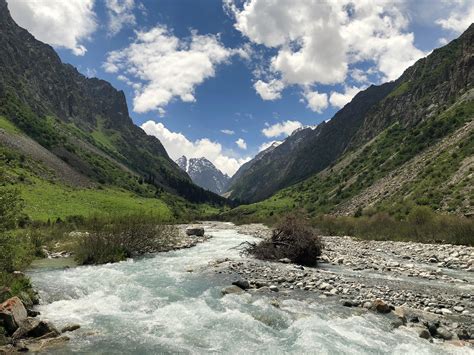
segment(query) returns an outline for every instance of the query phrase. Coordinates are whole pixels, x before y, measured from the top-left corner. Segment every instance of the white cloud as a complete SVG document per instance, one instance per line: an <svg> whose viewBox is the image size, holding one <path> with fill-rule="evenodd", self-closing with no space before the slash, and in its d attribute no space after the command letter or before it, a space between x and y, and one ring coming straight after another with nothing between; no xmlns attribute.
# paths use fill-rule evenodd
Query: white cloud
<svg viewBox="0 0 474 355"><path fill-rule="evenodd" d="M173 35L164 27L157 26L146 32L136 31L136 39L127 47L121 50L109 52L103 67L107 72L116 73L120 71L127 73L130 77L145 82L135 93L133 104L135 112L142 113L157 109L166 105L174 98L178 97L184 102L195 102L194 91L196 86L215 75L216 66L227 61L236 52L223 46L220 42L218 37L213 35L199 35L193 31L189 40L181 40Z"/></svg>
<svg viewBox="0 0 474 355"><path fill-rule="evenodd" d="M261 131L265 136L269 138L272 137L276 137L284 135L288 136L289 135L295 130L303 126L300 121L294 121L288 120L283 122L274 124L275 125L269 125Z"/></svg>
<svg viewBox="0 0 474 355"><path fill-rule="evenodd" d="M275 90L268 90L268 83L258 80L259 86L257 90L264 100L279 98L284 87L291 85L300 86L309 108L319 113L326 108L322 94L309 92L307 88L317 84L333 85L346 82L349 66L359 63L371 62L382 80L394 80L410 65L425 54L414 46L414 34L408 31L409 17L405 12L406 4L400 0L363 0L355 2L351 0L325 1L315 0L248 0L243 3L236 0L225 0L225 8L235 19L235 28L252 42L270 48L276 52L270 59L268 64L257 64L256 76L270 76L281 85ZM349 72L358 82L367 82L367 71L358 70Z"/></svg>
<svg viewBox="0 0 474 355"><path fill-rule="evenodd" d="M282 143L282 141L275 141L275 140L273 141L265 142L260 145L258 151L260 152L267 149L268 148L273 145L278 145Z"/></svg>
<svg viewBox="0 0 474 355"><path fill-rule="evenodd" d="M284 88L284 84L278 80L272 80L267 83L259 79L254 85L254 87L257 92L263 100L275 100L281 98L281 92Z"/></svg>
<svg viewBox="0 0 474 355"><path fill-rule="evenodd" d="M161 142L167 151L170 157L174 160L184 155L190 158L199 158L204 157L211 161L219 170L231 176L237 171L240 166L251 159L250 157L241 158L237 158L224 154L223 149L220 143L212 141L207 138L200 139L195 141L191 141L181 133L171 131L160 122L155 122L150 120L142 124L141 127L147 134L157 137Z"/></svg>
<svg viewBox="0 0 474 355"><path fill-rule="evenodd" d="M48 1L40 0L8 0L8 5L14 20L22 27L26 29L31 33L39 40L47 43L56 47L61 47L69 49L76 55L84 55L87 50L83 42L88 40L97 27L96 17L93 10L94 0L70 0L64 1L52 0Z"/></svg>
<svg viewBox="0 0 474 355"><path fill-rule="evenodd" d="M96 69L87 67L85 71L84 75L89 78L92 78L97 76L97 72Z"/></svg>
<svg viewBox="0 0 474 355"><path fill-rule="evenodd" d="M235 142L240 149L246 150L247 148L247 144L244 139L240 138Z"/></svg>
<svg viewBox="0 0 474 355"><path fill-rule="evenodd" d="M328 106L328 95L325 93L320 93L316 91L307 91L303 93L303 95L307 103L307 107L311 109L311 110L315 112L322 113Z"/></svg>
<svg viewBox="0 0 474 355"><path fill-rule="evenodd" d="M227 129L224 129L220 131L223 133L229 135L234 135L235 133L235 131Z"/></svg>
<svg viewBox="0 0 474 355"><path fill-rule="evenodd" d="M474 21L474 2L471 0L459 0L449 3L453 7L452 11L448 12L447 17L437 19L436 23L442 27L443 29L452 31L459 34L465 31Z"/></svg>
<svg viewBox="0 0 474 355"><path fill-rule="evenodd" d="M109 19L107 27L110 35L112 36L120 32L123 27L127 25L136 25L136 19L134 13L133 15L133 10L135 6L134 0L106 0L105 5L107 9L108 20Z"/></svg>
<svg viewBox="0 0 474 355"><path fill-rule="evenodd" d="M345 86L344 91L343 93L337 92L332 91L329 100L332 106L339 108L343 107L352 100L355 95L363 89L364 88L360 88L353 86L351 87Z"/></svg>
<svg viewBox="0 0 474 355"><path fill-rule="evenodd" d="M352 69L354 70L351 70L350 74L353 80L360 83L367 83L369 80L366 72L360 69L356 68Z"/></svg>

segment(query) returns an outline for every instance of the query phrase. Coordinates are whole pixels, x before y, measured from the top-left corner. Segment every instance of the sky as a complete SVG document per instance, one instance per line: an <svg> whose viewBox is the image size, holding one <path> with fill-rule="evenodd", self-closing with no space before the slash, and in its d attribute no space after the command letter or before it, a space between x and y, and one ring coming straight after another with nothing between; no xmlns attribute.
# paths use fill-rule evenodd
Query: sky
<svg viewBox="0 0 474 355"><path fill-rule="evenodd" d="M359 92L368 86L396 79L415 61L460 35L474 20L474 0L240 0L7 0L13 19L40 40L53 46L63 61L75 65L83 75L108 80L118 89L124 91L133 122L161 140L171 158L176 159L182 155L189 157L206 157L225 173L232 175L244 163L275 141L281 141L299 127L316 125L330 118Z"/></svg>

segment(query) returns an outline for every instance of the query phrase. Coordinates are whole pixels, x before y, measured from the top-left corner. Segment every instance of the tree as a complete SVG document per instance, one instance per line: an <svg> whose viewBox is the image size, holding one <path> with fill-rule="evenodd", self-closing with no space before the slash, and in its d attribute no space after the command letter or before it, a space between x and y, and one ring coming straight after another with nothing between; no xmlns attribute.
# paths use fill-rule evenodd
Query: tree
<svg viewBox="0 0 474 355"><path fill-rule="evenodd" d="M12 229L16 227L23 216L22 212L24 205L24 203L20 196L18 190L9 188L0 188L0 232L3 232Z"/></svg>

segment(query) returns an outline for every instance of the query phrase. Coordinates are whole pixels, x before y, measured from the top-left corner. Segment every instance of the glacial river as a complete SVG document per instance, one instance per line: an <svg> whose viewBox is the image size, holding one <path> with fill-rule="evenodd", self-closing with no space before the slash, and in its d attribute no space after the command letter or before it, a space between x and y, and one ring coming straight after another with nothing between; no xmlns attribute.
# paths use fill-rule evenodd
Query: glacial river
<svg viewBox="0 0 474 355"><path fill-rule="evenodd" d="M268 295L250 294L221 296L221 289L230 284L224 277L201 270L211 262L219 258L240 258L238 251L231 248L252 237L237 233L230 223L219 228L205 230L213 238L195 247L119 263L66 269L40 268L30 272L34 285L40 292L42 303L38 308L44 318L53 322L59 328L68 323L80 323L81 329L69 334L71 340L66 347L55 350L61 354L70 352L104 354L203 353L209 352L234 354L253 353L278 354L282 353L355 354L428 354L465 353L465 349L431 344L405 329L392 330L388 320L381 316L370 313L362 314L356 310L342 307L336 302L314 298L309 301L290 299L281 300L279 309L271 304L272 297Z"/></svg>

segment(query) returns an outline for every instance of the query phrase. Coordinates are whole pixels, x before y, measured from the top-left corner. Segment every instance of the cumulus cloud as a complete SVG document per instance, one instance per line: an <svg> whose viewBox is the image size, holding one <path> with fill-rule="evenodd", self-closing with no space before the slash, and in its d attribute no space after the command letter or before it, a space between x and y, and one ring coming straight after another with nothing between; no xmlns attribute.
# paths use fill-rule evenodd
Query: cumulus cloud
<svg viewBox="0 0 474 355"><path fill-rule="evenodd" d="M339 108L343 107L352 100L355 95L363 89L364 88L360 88L353 86L351 87L345 86L344 91L343 93L339 92L334 92L336 91L331 92L329 100L332 106Z"/></svg>
<svg viewBox="0 0 474 355"><path fill-rule="evenodd" d="M316 91L307 91L303 93L303 95L307 103L307 107L311 109L311 110L315 112L322 113L328 106L328 95L325 93L320 93Z"/></svg>
<svg viewBox="0 0 474 355"><path fill-rule="evenodd" d="M240 138L235 142L240 149L246 150L247 148L247 144L244 139Z"/></svg>
<svg viewBox="0 0 474 355"><path fill-rule="evenodd" d="M269 90L269 84L257 79L255 87L264 100L279 98L284 87L291 85L300 86L308 107L314 111L321 112L327 107L327 100L316 91L308 91L308 87L320 84L331 85L345 82L349 74L359 82L367 82L367 75L361 69L349 72L349 67L357 63L372 62L375 69L383 80L393 80L425 53L415 47L413 33L408 31L409 17L403 10L405 6L402 1L384 0L367 0L355 2L351 0L330 1L310 0L248 0L243 3L236 0L225 0L226 11L235 18L235 26L250 42L270 48L275 52L263 69L259 67L255 73L259 76L272 76L274 81L279 83L278 90Z"/></svg>
<svg viewBox="0 0 474 355"><path fill-rule="evenodd" d="M451 11L447 13L448 16L437 19L436 23L442 27L443 29L455 32L457 34L464 32L474 21L474 2L470 0L458 0L450 4L455 7Z"/></svg>
<svg viewBox="0 0 474 355"><path fill-rule="evenodd" d="M289 135L295 130L303 126L300 121L294 121L288 120L283 122L274 124L275 125L269 125L261 131L268 138L281 136L283 135L287 136Z"/></svg>
<svg viewBox="0 0 474 355"><path fill-rule="evenodd" d="M235 131L227 129L224 129L220 131L223 133L229 135L234 135L235 133Z"/></svg>
<svg viewBox="0 0 474 355"><path fill-rule="evenodd" d="M96 17L93 10L94 0L69 0L65 1L19 0L8 0L8 5L14 20L22 27L26 29L31 33L39 40L47 43L56 47L61 47L69 49L76 55L80 56L85 54L87 50L84 44L90 37L97 27Z"/></svg>
<svg viewBox="0 0 474 355"><path fill-rule="evenodd" d="M250 157L240 158L232 157L224 153L223 149L220 143L212 141L207 138L199 139L193 142L181 133L171 131L160 122L155 122L150 120L142 124L141 127L147 134L157 137L161 142L167 151L170 157L175 160L183 155L189 158L199 158L204 157L211 161L219 170L231 176L237 171L240 166L251 159Z"/></svg>
<svg viewBox="0 0 474 355"><path fill-rule="evenodd" d="M254 85L255 90L260 96L264 100L275 100L281 98L281 92L284 88L284 84L278 80L272 80L267 83L259 79Z"/></svg>
<svg viewBox="0 0 474 355"><path fill-rule="evenodd" d="M112 36L120 32L123 27L127 25L136 25L136 19L133 10L135 6L134 0L106 0L105 5L107 10L108 20L108 25L107 25L109 33Z"/></svg>
<svg viewBox="0 0 474 355"><path fill-rule="evenodd" d="M132 78L145 82L135 93L133 104L134 112L143 113L163 107L176 97L180 98L184 102L195 102L194 88L205 80L214 76L217 65L224 63L234 54L239 52L224 47L219 40L218 36L210 35L200 35L193 31L189 40L182 40L176 37L166 27L158 26L148 31L137 31L135 40L126 48L108 53L107 59L103 66L106 71L112 73L125 72Z"/></svg>

